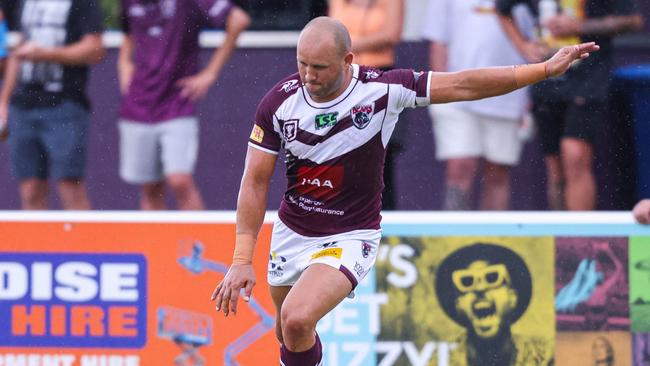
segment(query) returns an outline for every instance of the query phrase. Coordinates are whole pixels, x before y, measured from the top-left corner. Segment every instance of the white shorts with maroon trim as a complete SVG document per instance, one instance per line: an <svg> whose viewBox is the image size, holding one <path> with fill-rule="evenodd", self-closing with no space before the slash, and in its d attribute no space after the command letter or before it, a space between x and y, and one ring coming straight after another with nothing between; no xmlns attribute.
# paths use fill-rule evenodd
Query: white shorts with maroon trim
<svg viewBox="0 0 650 366"><path fill-rule="evenodd" d="M353 288L349 297L353 297L354 289L370 270L375 263L382 230L358 230L322 237L309 237L298 234L285 225L281 220L277 219L274 224L267 275L268 284L272 286L291 286L295 284L304 270L314 263L323 263L339 270L351 281Z"/></svg>

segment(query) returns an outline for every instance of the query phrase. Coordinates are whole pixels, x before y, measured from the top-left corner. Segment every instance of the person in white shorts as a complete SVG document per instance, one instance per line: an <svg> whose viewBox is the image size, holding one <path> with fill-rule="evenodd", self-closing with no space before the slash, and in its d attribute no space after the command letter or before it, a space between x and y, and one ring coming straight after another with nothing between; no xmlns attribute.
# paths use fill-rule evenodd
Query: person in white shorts
<svg viewBox="0 0 650 366"><path fill-rule="evenodd" d="M142 186L140 208L144 210L160 210L166 208L166 187L172 192L179 210L200 210L204 208L204 202L193 177L199 147L199 123L196 117L196 103L205 97L235 48L238 37L250 23L250 18L246 12L230 0L177 0L171 1L121 0L124 37L118 60L118 74L122 98L119 115L120 149L120 176L125 182ZM225 38L223 44L212 53L212 57L203 68L199 70L199 32L207 25L215 27L225 27Z"/></svg>
<svg viewBox="0 0 650 366"><path fill-rule="evenodd" d="M482 185L479 207L486 210L507 210L510 204L510 184L509 169L519 163L523 142L520 136L520 126L527 104L526 90L522 89L502 96L475 101L432 105L429 109L433 124L437 159L446 162L445 190L442 207L447 210L469 210L473 208L472 194L475 180L482 167L481 178ZM494 0L477 1L473 0L430 0L423 34L430 42L430 63L434 71L453 72L469 68L497 66L523 63L524 61L501 29L495 10ZM533 29L533 18L522 6L517 13L520 27L528 32Z"/></svg>
<svg viewBox="0 0 650 366"><path fill-rule="evenodd" d="M350 36L341 22L327 17L319 17L309 22L300 34L297 49L298 73L281 80L265 96L259 104L249 144L238 200L235 249L230 269L211 295L219 312L236 314L239 296L248 302L256 282L252 262L257 236L264 219L269 185L280 150L284 149L288 186L280 205L271 243L268 272L271 296L276 307L276 334L281 344L281 366L313 366L322 364L322 346L315 331L317 322L352 292L357 284L369 273L375 261L380 238L382 171L387 144L403 109L438 103L482 98L505 93L564 72L572 61L599 49L593 42L564 48L548 61L539 64L472 70L456 73L437 73L398 69L385 72L353 63Z"/></svg>

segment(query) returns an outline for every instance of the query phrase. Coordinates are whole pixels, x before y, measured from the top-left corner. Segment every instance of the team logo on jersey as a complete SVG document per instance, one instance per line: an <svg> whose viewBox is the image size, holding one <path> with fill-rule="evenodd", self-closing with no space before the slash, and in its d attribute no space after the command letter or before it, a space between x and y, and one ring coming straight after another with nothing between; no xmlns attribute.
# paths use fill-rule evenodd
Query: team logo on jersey
<svg viewBox="0 0 650 366"><path fill-rule="evenodd" d="M295 80L290 80L283 83L278 91L283 91L286 93L288 93L298 88L298 80L297 80L293 79Z"/></svg>
<svg viewBox="0 0 650 366"><path fill-rule="evenodd" d="M380 75L378 71L376 70L368 70L370 71L366 71L365 74L367 79L375 79L379 77Z"/></svg>
<svg viewBox="0 0 650 366"><path fill-rule="evenodd" d="M362 242L362 248L361 246L362 254L363 258L367 258L371 252L372 251L372 247L368 244L364 242Z"/></svg>
<svg viewBox="0 0 650 366"><path fill-rule="evenodd" d="M325 128L335 126L338 121L338 112L332 112L330 113L320 114L315 117L315 127L317 130Z"/></svg>
<svg viewBox="0 0 650 366"><path fill-rule="evenodd" d="M359 129L364 129L370 122L374 112L374 104L369 105L361 105L353 107L351 111L352 118L354 126Z"/></svg>
<svg viewBox="0 0 650 366"><path fill-rule="evenodd" d="M284 122L282 129L283 133L283 136L286 142L290 142L296 139L297 135L298 124L298 120L289 120Z"/></svg>
<svg viewBox="0 0 650 366"><path fill-rule="evenodd" d="M251 133L250 138L252 140L258 143L262 143L264 135L264 132L262 128L256 124L255 124Z"/></svg>

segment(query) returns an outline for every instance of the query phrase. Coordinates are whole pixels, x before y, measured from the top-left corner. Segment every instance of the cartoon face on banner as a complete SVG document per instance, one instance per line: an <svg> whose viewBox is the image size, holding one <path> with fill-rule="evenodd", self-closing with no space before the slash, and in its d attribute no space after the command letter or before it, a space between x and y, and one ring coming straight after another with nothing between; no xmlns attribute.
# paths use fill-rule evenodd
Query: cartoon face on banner
<svg viewBox="0 0 650 366"><path fill-rule="evenodd" d="M628 252L627 238L571 237L557 237L556 242L556 295L555 304L557 315L557 328L562 331L593 330L629 330L630 325L628 299L628 274L627 270Z"/></svg>
<svg viewBox="0 0 650 366"><path fill-rule="evenodd" d="M608 366L631 365L630 343L631 341L629 332L615 331L611 332L560 332L557 334L556 365L581 365Z"/></svg>
<svg viewBox="0 0 650 366"><path fill-rule="evenodd" d="M395 246L409 245L416 254L411 258L417 269L417 280L411 286L401 286L389 276L383 276L391 267L379 262L377 266L378 291L388 293L388 302L382 309L382 327L378 339L385 340L413 339L416 345L434 344L437 353L428 364L441 366L454 365L480 366L489 365L548 365L553 359L554 319L553 304L553 238L456 237L404 238L391 237L387 240ZM403 358L401 365L411 365Z"/></svg>
<svg viewBox="0 0 650 366"><path fill-rule="evenodd" d="M635 332L650 332L650 238L644 237L630 237L629 260L630 292L630 305L631 330Z"/></svg>

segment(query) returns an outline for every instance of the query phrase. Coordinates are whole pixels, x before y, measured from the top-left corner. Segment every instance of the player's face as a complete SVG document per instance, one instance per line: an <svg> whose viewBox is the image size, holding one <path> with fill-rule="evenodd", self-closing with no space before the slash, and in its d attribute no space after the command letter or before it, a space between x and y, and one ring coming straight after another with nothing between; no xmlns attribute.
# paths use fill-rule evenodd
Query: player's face
<svg viewBox="0 0 650 366"><path fill-rule="evenodd" d="M344 84L345 78L345 68L350 66L345 57L341 56L339 50L331 44L325 43L315 43L301 42L298 47L297 60L298 68L301 80L311 97L318 102L326 102L336 98L345 88Z"/></svg>
<svg viewBox="0 0 650 366"><path fill-rule="evenodd" d="M484 261L474 261L467 268L457 270L452 273L453 282L460 295L456 300L456 307L459 312L464 315L469 322L474 333L481 338L491 338L497 336L504 327L509 325L506 319L516 306L517 296L515 292L510 286L509 272L504 264L496 264L492 265Z"/></svg>

